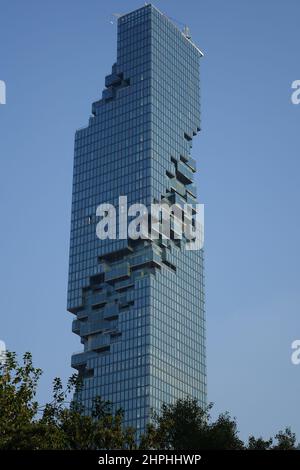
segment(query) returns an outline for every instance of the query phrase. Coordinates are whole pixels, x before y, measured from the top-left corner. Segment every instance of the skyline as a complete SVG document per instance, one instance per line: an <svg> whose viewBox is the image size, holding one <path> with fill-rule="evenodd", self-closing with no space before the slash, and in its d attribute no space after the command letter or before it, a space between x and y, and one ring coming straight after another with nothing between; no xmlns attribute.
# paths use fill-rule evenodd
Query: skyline
<svg viewBox="0 0 300 470"><path fill-rule="evenodd" d="M221 2L186 2L180 5L165 1L155 3L163 12L189 25L193 38L204 53L201 70L202 132L192 152L201 159L201 173L197 179L201 196L206 205L206 267L208 339L208 396L219 410L227 409L237 417L243 435L251 433L269 435L280 426L291 425L299 437L300 431L296 412L299 389L300 368L291 364L291 342L299 337L299 222L297 218L299 194L299 174L298 141L300 108L291 104L291 83L300 77L296 61L299 36L297 24L298 2L289 2L290 7L276 3L244 5L232 1L223 6ZM89 8L78 2L39 6L38 2L28 1L25 6L17 2L3 2L5 21L0 32L1 63L0 78L7 84L7 104L0 107L1 207L4 222L1 234L1 277L3 293L3 314L1 338L9 348L20 353L26 350L33 351L36 364L46 370L40 395L46 399L52 378L57 375L67 377L72 370L68 366L70 354L79 347L70 334L71 319L65 311L70 196L74 129L86 124L91 102L98 98L115 54L115 27L109 23L113 10L128 11L140 6L140 2L112 2L106 6L92 1ZM16 275L23 277L16 296Z"/></svg>

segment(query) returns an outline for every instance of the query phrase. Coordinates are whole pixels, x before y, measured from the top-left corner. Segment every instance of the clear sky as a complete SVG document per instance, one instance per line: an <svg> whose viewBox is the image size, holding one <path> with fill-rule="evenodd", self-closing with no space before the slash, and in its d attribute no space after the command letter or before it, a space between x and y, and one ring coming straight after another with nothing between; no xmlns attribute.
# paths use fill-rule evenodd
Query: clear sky
<svg viewBox="0 0 300 470"><path fill-rule="evenodd" d="M205 54L202 60L202 131L195 140L193 151L198 163L199 197L206 207L206 288L208 364L208 400L215 402L215 412L227 410L238 419L242 439L252 433L267 436L290 424L300 437L299 401L300 393L300 367L291 364L291 341L300 338L300 268L299 257L300 223L299 219L300 179L299 143L300 107L291 103L291 82L299 78L300 4L299 0L192 0L178 1L164 0L153 3L171 18L189 25L193 39ZM110 23L113 12L125 13L143 5L141 1L59 0L0 0L0 80L5 80L7 87L7 105L0 105L0 275L1 309L0 338L6 342L8 348L17 352L32 351L36 365L45 370L38 395L41 401L49 400L51 379L57 375L65 378L71 374L70 361L72 351L80 349L79 338L71 332L72 315L66 312L66 296L74 131L88 122L92 102L100 97L105 78L116 58L116 26Z"/></svg>

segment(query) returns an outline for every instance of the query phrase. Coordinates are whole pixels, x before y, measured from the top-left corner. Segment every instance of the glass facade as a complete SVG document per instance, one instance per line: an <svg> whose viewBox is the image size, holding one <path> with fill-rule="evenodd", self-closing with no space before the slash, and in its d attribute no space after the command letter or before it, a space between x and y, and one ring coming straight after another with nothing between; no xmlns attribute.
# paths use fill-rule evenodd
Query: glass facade
<svg viewBox="0 0 300 470"><path fill-rule="evenodd" d="M198 398L202 405L206 400L205 338L203 250L191 251L186 249L187 240L149 240L111 239L99 240L96 235L96 207L102 203L111 203L118 209L119 196L128 196L128 205L141 202L149 208L152 202L181 203L196 203L194 177L195 161L191 156L192 139L200 129L200 102L199 63L202 54L189 38L153 6L149 4L118 19L118 36L117 59L105 81L105 89L100 100L94 103L88 126L76 132L75 144L68 295L68 310L76 316L72 326L72 331L80 336L83 350L72 355L72 365L83 378L83 388L76 398L90 410L93 398L98 395L125 410L125 424L135 426L142 433L153 409L158 411L162 403L188 395Z"/></svg>

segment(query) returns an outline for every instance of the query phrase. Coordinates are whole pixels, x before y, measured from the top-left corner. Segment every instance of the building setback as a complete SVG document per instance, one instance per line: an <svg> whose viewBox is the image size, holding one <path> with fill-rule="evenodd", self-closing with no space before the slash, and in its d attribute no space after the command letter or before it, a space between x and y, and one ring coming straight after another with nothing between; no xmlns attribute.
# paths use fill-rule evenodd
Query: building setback
<svg viewBox="0 0 300 470"><path fill-rule="evenodd" d="M159 411L161 404L189 395L196 398L204 405L206 401L205 333L203 262L203 250L186 250L187 240L98 239L96 235L97 216L96 209L100 203L111 203L118 209L119 196L127 196L128 204L141 203L149 207L151 203L162 201L171 204L196 203L196 190L194 182L195 161L191 156L192 139L200 129L200 97L199 64L202 53L184 32L153 6L149 4L118 19L117 61L112 67L112 73L105 78L105 89L100 100L93 103L88 126L76 132L75 143L68 294L68 310L75 315L72 331L80 336L83 350L72 355L72 367L78 370L83 379L83 388L76 397L86 408L87 413L91 412L93 398L100 396L125 412L125 424L135 426L139 433L143 432L153 410Z"/></svg>

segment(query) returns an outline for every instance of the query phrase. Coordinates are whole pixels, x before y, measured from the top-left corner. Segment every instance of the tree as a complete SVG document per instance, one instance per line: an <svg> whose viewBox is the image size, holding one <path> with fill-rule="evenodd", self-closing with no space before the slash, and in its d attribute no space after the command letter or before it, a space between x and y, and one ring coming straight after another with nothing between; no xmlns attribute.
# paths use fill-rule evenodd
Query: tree
<svg viewBox="0 0 300 470"><path fill-rule="evenodd" d="M153 414L153 423L148 426L146 435L141 438L141 448L168 449L179 449L197 448L199 435L202 431L203 435L207 426L208 415L210 404L205 410L198 406L197 400L188 398L178 400L173 404L163 404L161 408L161 414Z"/></svg>
<svg viewBox="0 0 300 470"><path fill-rule="evenodd" d="M74 401L69 401L70 395L82 385L75 373L69 380L65 391L60 378L55 378L53 382L53 400L41 408L35 400L38 382L42 371L33 366L31 353L26 353L23 357L23 364L19 366L15 353L7 353L5 364L0 367L0 449L119 449L132 449L135 445L135 429L123 426L123 410L113 412L111 403L101 400L100 396L94 400L91 413Z"/></svg>
<svg viewBox="0 0 300 470"><path fill-rule="evenodd" d="M237 450L241 450L245 447L243 443L238 437L238 433L237 426L235 418L231 418L228 412L220 414L216 421L210 424L208 434L206 439L203 443L207 449L216 449Z"/></svg>
<svg viewBox="0 0 300 470"><path fill-rule="evenodd" d="M140 444L141 448L189 450L187 449L243 449L243 442L238 438L237 426L235 420L231 418L228 413L221 414L215 422L211 422L210 417L211 404L204 409L199 405L197 399L188 398L178 400L173 404L163 405L160 414L154 414L153 423L149 425L146 433L143 437Z"/></svg>
<svg viewBox="0 0 300 470"><path fill-rule="evenodd" d="M277 444L272 448L275 450L296 450L296 437L295 432L294 434L288 426L285 430L280 430L275 436L276 441L277 439Z"/></svg>
<svg viewBox="0 0 300 470"><path fill-rule="evenodd" d="M279 431L275 436L277 443L272 446L273 440L271 437L269 440L264 440L262 437L256 438L254 436L250 436L248 442L248 449L251 450L297 450L296 443L296 436L289 427L284 430Z"/></svg>
<svg viewBox="0 0 300 470"><path fill-rule="evenodd" d="M248 447L246 447L250 450L268 450L270 449L272 445L273 439L271 438L268 440L264 440L262 437L256 438L254 436L250 436L248 440Z"/></svg>
<svg viewBox="0 0 300 470"><path fill-rule="evenodd" d="M38 381L42 372L40 369L33 367L31 353L25 353L23 357L23 364L19 365L16 358L16 354L7 352L5 363L0 365L0 449L18 449L31 448L31 443L29 439L29 433L34 441L36 432L33 420L36 415L38 408L38 404L35 399Z"/></svg>
<svg viewBox="0 0 300 470"><path fill-rule="evenodd" d="M27 352L23 357L23 362L19 364L15 353L7 353L5 362L0 365L0 449L32 449L36 450L45 449L89 450L132 449L137 447L134 428L124 426L124 412L120 409L115 409L111 403L98 397L93 401L91 409L87 409L72 397L81 392L82 383L79 376L75 374L69 379L65 390L60 379L56 377L53 382L53 400L41 407L35 398L39 379L42 373L41 369L34 367L31 354ZM212 404L202 408L196 399L188 397L169 404L162 404L161 412L153 415L152 423L148 425L145 435L141 437L139 448L144 449L181 450L226 449L291 450L296 448L296 437L289 427L280 431L275 435L276 442L273 446L273 439L265 440L261 437L250 436L246 448L238 436L236 420L227 413L221 413L214 422L210 416Z"/></svg>

